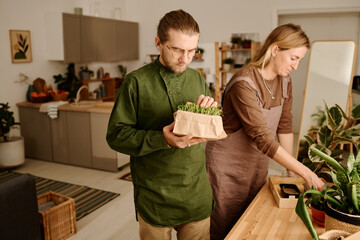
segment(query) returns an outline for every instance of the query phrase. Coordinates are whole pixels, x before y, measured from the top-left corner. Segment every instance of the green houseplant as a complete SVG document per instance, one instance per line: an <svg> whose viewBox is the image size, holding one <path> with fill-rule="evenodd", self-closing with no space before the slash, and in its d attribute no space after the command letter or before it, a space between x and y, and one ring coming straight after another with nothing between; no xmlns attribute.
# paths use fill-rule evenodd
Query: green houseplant
<svg viewBox="0 0 360 240"><path fill-rule="evenodd" d="M340 106L336 105L329 109L325 102L325 111L322 113L318 112L320 126L310 128L307 135L304 136L308 146L315 145L316 148L326 153L339 162L343 160L341 156L343 156L344 150L340 149L341 144L348 144L353 145L356 149L358 151L360 147L360 126L357 122L360 118L360 105L354 106L349 116L347 116ZM302 158L302 163L308 167L320 177L324 177L328 181L332 180L321 172L328 169L324 160L311 152L310 152L308 148L303 149L308 152L307 157ZM325 121L323 115L325 115Z"/></svg>
<svg viewBox="0 0 360 240"><path fill-rule="evenodd" d="M225 71L229 71L232 67L234 63L234 59L232 58L225 58L223 61L223 70Z"/></svg>
<svg viewBox="0 0 360 240"><path fill-rule="evenodd" d="M296 213L302 220L309 231L313 239L319 239L313 226L308 213L306 209L306 205L303 198L307 195L313 197L317 195L325 198L326 200L327 208L330 212L334 210L338 212L347 214L348 215L353 215L357 218L360 225L360 154L355 158L352 152L347 160L347 168L345 168L336 160L327 154L318 149L311 145L310 150L311 151L326 162L331 168L330 174L334 183L330 188L326 183L322 192L314 189L307 190L299 197L296 208ZM355 231L360 231L360 226L359 225ZM344 230L348 232L350 228Z"/></svg>
<svg viewBox="0 0 360 240"><path fill-rule="evenodd" d="M5 168L14 167L20 165L25 162L24 139L21 137L14 137L10 138L9 133L13 127L20 124L19 122L15 122L15 120L13 116L13 112L9 110L10 107L8 103L0 103L0 168Z"/></svg>
<svg viewBox="0 0 360 240"><path fill-rule="evenodd" d="M232 44L232 48L234 49L238 49L240 45L241 43L242 45L242 38L237 36L235 36L231 37L231 40L230 40Z"/></svg>

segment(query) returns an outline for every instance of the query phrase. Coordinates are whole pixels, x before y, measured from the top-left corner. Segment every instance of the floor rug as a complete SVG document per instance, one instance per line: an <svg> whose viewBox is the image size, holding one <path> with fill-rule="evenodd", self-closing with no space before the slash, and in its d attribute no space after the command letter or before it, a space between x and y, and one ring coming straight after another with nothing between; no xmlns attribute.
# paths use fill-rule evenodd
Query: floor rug
<svg viewBox="0 0 360 240"><path fill-rule="evenodd" d="M131 172L127 173L120 177L119 179L130 181L132 181L132 179Z"/></svg>
<svg viewBox="0 0 360 240"><path fill-rule="evenodd" d="M79 220L88 214L102 206L120 195L121 194L104 191L96 189L81 185L77 185L44 178L32 175L35 179L37 195L40 195L49 191L53 191L60 194L73 198L75 201L76 216L76 220ZM0 170L0 184L3 182L16 177L22 175L21 173L17 173L12 171L6 171Z"/></svg>

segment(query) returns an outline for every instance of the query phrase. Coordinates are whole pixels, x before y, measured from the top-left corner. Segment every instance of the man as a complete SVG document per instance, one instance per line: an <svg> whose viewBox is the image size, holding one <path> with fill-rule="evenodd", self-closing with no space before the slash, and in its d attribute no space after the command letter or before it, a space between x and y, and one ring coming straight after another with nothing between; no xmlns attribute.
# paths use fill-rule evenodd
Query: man
<svg viewBox="0 0 360 240"><path fill-rule="evenodd" d="M130 164L134 188L134 198L141 239L171 239L171 230L175 228L179 240L188 239L209 239L209 216L211 215L214 203L211 189L205 167L205 160L204 149L201 143L206 139L194 137L190 134L182 137L174 135L172 131L174 126L173 115L179 105L191 102L206 107L218 105L213 98L208 97L209 89L203 77L198 71L188 68L197 48L200 33L198 25L192 16L182 10L168 12L159 22L155 44L160 53L157 60L129 74L121 86L108 124L107 140L110 147L117 151L130 155Z"/></svg>

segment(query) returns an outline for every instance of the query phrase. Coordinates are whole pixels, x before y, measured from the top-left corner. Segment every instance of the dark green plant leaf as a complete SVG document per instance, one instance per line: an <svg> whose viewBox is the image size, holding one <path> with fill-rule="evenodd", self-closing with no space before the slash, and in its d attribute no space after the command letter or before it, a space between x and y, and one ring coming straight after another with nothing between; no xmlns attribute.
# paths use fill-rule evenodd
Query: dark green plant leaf
<svg viewBox="0 0 360 240"><path fill-rule="evenodd" d="M304 136L307 141L310 147L312 144L315 144L314 140L309 136L308 135L304 135Z"/></svg>
<svg viewBox="0 0 360 240"><path fill-rule="evenodd" d="M343 154L344 152L344 150L340 149L336 149L332 150L332 151L330 156L334 158L335 158Z"/></svg>
<svg viewBox="0 0 360 240"><path fill-rule="evenodd" d="M347 121L348 121L348 118L346 114L341 107L337 104L334 105L337 107L341 114L343 118Z"/></svg>
<svg viewBox="0 0 360 240"><path fill-rule="evenodd" d="M332 134L331 130L326 126L328 125L323 125L325 126L322 126L317 134L317 137L318 143L328 148L330 144L332 141Z"/></svg>
<svg viewBox="0 0 360 240"><path fill-rule="evenodd" d="M309 158L312 162L319 162L323 161L319 156L312 151L311 150L312 146L313 147L319 150L328 154L332 153L331 152L330 150L323 146L319 144L314 144L310 146L308 150L308 154Z"/></svg>
<svg viewBox="0 0 360 240"><path fill-rule="evenodd" d="M352 109L351 115L353 119L354 118L356 120L360 119L360 104L356 106Z"/></svg>

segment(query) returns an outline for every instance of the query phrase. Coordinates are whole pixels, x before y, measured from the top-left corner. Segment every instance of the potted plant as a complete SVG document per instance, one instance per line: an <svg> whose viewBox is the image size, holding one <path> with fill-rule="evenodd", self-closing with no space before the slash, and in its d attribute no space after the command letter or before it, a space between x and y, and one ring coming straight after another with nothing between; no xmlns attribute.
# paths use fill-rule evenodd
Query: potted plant
<svg viewBox="0 0 360 240"><path fill-rule="evenodd" d="M232 49L238 49L242 43L242 38L237 36L233 36L231 39L232 47Z"/></svg>
<svg viewBox="0 0 360 240"><path fill-rule="evenodd" d="M89 80L94 73L93 71L89 69L87 65L83 66L80 67L79 77L80 75L80 80Z"/></svg>
<svg viewBox="0 0 360 240"><path fill-rule="evenodd" d="M229 71L232 67L234 63L234 59L230 58L225 58L223 61L223 70L225 71Z"/></svg>
<svg viewBox="0 0 360 240"><path fill-rule="evenodd" d="M0 103L0 168L10 168L18 166L24 163L25 161L24 141L23 137L10 137L9 135L10 131L15 125L19 125L21 123L16 122L13 116L13 112L8 110L10 107L8 103Z"/></svg>
<svg viewBox="0 0 360 240"><path fill-rule="evenodd" d="M328 182L332 182L333 179L326 173L331 170L324 160L309 150L309 146L313 146L328 154L333 158L339 162L343 161L344 150L340 149L341 144L353 144L358 152L359 146L359 142L360 130L358 129L357 120L360 119L360 105L353 107L351 114L348 117L341 108L340 106L336 105L329 109L325 102L325 110L318 109L312 116L317 122L317 126L312 126L308 131L308 135L305 136L306 142L300 143L298 159L301 159L302 163L309 168L321 178L325 179ZM308 198L307 205L311 207L312 215L315 222L321 226L324 225L326 200L323 194Z"/></svg>
<svg viewBox="0 0 360 240"><path fill-rule="evenodd" d="M319 238L313 226L308 213L304 199L305 195L310 195L312 197L318 195L324 197L326 200L326 210L325 229L326 231L334 229L342 230L351 233L360 231L360 194L358 194L360 191L360 154L355 158L353 153L350 153L347 162L347 168L345 168L336 160L327 154L318 149L314 146L310 146L310 151L325 161L331 168L329 173L334 181L332 186L325 185L322 192L314 189L305 191L299 198L295 209L297 214L302 220L309 231L313 239L319 239ZM336 224L332 224L334 220ZM345 225L345 229L341 228Z"/></svg>
<svg viewBox="0 0 360 240"><path fill-rule="evenodd" d="M69 92L69 94L68 98L71 100L75 99L76 98L76 94L78 90L82 85L82 84L79 80L75 74L75 67L73 63L70 63L67 68L68 72L66 73L66 77L63 77L61 74L55 75L53 77L58 85L57 86L58 90L63 90Z"/></svg>
<svg viewBox="0 0 360 240"><path fill-rule="evenodd" d="M326 153L339 162L343 161L342 157L344 152L340 147L343 144L352 144L356 149L358 151L360 147L360 133L359 124L356 123L360 118L360 104L353 107L353 108L349 116L346 115L339 105L335 105L329 109L325 102L325 109L324 113L319 112L319 122L321 125L309 129L308 134L304 136L307 142L308 146L315 145L315 147ZM327 182L332 180L325 174L321 173L329 170L324 160L323 160L316 155L311 153L306 147L303 151L308 151L308 156L302 159L302 163L308 167L320 177L324 177ZM323 115L323 114L325 114L325 121Z"/></svg>
<svg viewBox="0 0 360 240"><path fill-rule="evenodd" d="M203 53L206 51L202 48L198 48L196 52L195 53L195 59L199 59L198 60L202 59Z"/></svg>
<svg viewBox="0 0 360 240"><path fill-rule="evenodd" d="M251 40L247 39L243 39L241 43L242 44L242 48L251 48Z"/></svg>

